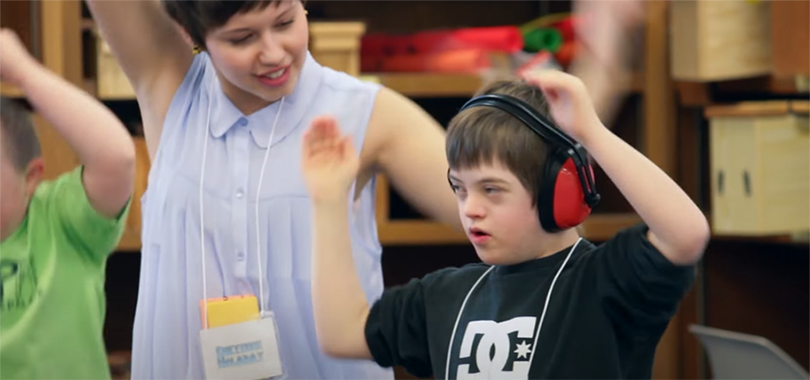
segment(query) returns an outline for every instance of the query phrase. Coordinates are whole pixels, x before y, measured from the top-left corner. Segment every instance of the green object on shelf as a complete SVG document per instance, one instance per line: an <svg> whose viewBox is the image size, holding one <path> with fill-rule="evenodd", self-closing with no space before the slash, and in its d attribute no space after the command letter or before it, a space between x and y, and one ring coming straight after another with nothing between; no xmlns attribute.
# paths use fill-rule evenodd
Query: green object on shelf
<svg viewBox="0 0 810 380"><path fill-rule="evenodd" d="M561 33L557 30L553 28L537 28L530 31L524 35L524 50L528 52L536 52L544 50L555 53L559 50L563 43L563 39Z"/></svg>

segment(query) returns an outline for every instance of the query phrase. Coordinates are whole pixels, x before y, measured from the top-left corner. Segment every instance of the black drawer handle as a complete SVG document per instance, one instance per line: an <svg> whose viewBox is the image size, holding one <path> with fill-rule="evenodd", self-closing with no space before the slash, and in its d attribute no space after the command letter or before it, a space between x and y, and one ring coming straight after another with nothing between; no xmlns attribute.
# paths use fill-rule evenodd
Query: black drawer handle
<svg viewBox="0 0 810 380"><path fill-rule="evenodd" d="M746 196L750 197L751 195L751 185L750 176L747 170L743 170L743 180L744 188Z"/></svg>
<svg viewBox="0 0 810 380"><path fill-rule="evenodd" d="M724 181L724 171L720 170L717 175L717 184L718 194L722 196L723 191Z"/></svg>

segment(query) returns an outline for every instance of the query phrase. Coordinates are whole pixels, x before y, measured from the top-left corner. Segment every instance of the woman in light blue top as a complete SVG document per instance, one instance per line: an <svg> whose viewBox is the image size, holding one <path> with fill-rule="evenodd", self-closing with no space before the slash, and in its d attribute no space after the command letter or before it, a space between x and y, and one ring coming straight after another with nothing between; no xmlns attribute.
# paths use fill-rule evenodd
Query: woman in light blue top
<svg viewBox="0 0 810 380"><path fill-rule="evenodd" d="M382 293L381 246L376 233L374 201L374 175L378 170L386 174L400 193L427 216L460 227L455 198L446 181L443 129L413 102L395 92L319 65L307 51L308 27L302 0L216 0L196 1L164 0L165 11L157 0L112 1L86 0L103 36L137 94L152 166L143 203L142 265L132 351L132 378L137 379L197 379L206 377L200 346L200 300L246 294L256 295L263 310L273 310L277 324L280 355L287 379L392 379L393 372L366 361L338 360L324 356L317 345L310 295L310 206L300 171L300 137L313 117L330 114L360 150L361 170L351 195L351 237L355 262L370 303ZM586 83L594 83L596 104L615 95L613 75L591 66L582 71ZM593 45L608 52L627 36L599 31ZM619 13L594 12L602 16L628 13L621 9ZM203 51L193 55L192 43ZM610 36L611 41L598 41L603 36Z"/></svg>
<svg viewBox="0 0 810 380"><path fill-rule="evenodd" d="M152 165L143 202L142 264L132 351L132 378L205 378L199 333L202 327L200 300L244 294L255 294L263 308L274 312L277 325L281 360L288 379L391 379L394 373L369 362L332 359L321 353L316 339L310 299L310 209L299 166L301 134L316 115L332 115L360 149L363 172L357 179L352 204L352 236L355 260L370 302L383 292L379 242L375 224L374 173L380 169L412 204L429 216L454 225L458 223L455 199L445 180L447 165L443 150L443 128L408 99L392 91L319 65L307 51L308 26L302 1L164 1L165 11L157 1L87 1L100 30L137 94ZM203 52L192 54L192 41Z"/></svg>

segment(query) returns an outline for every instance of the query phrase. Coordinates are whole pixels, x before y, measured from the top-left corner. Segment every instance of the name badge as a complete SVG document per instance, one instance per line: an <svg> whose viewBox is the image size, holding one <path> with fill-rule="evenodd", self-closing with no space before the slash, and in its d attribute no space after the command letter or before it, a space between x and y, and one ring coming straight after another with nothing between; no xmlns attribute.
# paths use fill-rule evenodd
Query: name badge
<svg viewBox="0 0 810 380"><path fill-rule="evenodd" d="M239 295L216 299L202 300L200 303L203 328L200 332L201 346L207 379L249 379L254 380L274 378L284 374L279 353L276 324L272 313L261 316L256 297L252 295Z"/></svg>
<svg viewBox="0 0 810 380"><path fill-rule="evenodd" d="M207 379L248 379L255 380L273 378L283 375L283 371L278 346L276 325L274 319L271 315L264 318L202 330L200 332L202 352Z"/></svg>

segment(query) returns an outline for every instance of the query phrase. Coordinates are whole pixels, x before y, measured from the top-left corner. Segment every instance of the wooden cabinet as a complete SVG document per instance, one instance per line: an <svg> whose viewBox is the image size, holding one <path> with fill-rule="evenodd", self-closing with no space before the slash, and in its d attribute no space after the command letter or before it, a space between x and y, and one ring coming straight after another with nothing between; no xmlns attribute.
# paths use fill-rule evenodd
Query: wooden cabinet
<svg viewBox="0 0 810 380"><path fill-rule="evenodd" d="M363 22L310 22L309 26L310 40L309 49L314 59L322 65L334 68L354 76L360 76L360 51L361 39L366 27Z"/></svg>
<svg viewBox="0 0 810 380"><path fill-rule="evenodd" d="M681 0L672 2L669 23L671 45L672 77L677 80L696 82L711 82L771 76L777 81L792 80L797 76L807 76L810 72L810 1L802 0L745 1L727 0Z"/></svg>
<svg viewBox="0 0 810 380"><path fill-rule="evenodd" d="M770 4L766 1L706 0L679 0L671 3L670 20L669 24L671 43L672 75L677 80L702 82L744 78L771 73Z"/></svg>
<svg viewBox="0 0 810 380"><path fill-rule="evenodd" d="M712 228L716 234L755 236L780 235L810 231L810 163L807 158L810 154L810 126L808 116L810 105L807 101L772 101L768 102L748 102L732 105L710 107L706 109L706 116L710 121L710 153L712 208Z"/></svg>

